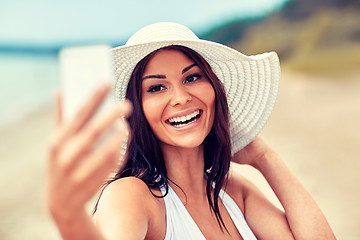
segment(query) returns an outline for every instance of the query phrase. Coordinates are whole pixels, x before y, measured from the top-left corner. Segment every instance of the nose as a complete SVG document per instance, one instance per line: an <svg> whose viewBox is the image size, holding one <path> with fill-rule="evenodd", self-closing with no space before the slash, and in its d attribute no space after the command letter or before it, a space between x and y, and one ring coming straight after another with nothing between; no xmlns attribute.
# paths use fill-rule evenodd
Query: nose
<svg viewBox="0 0 360 240"><path fill-rule="evenodd" d="M186 104L186 103L191 101L192 99L191 95L185 88L181 86L178 86L173 88L172 95L170 103L171 106L181 105Z"/></svg>

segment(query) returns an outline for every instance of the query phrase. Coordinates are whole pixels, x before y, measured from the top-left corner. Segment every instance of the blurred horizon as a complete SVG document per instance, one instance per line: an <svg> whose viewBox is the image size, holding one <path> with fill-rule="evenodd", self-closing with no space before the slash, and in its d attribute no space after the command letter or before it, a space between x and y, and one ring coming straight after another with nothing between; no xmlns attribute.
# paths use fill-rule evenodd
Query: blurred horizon
<svg viewBox="0 0 360 240"><path fill-rule="evenodd" d="M187 26L199 35L206 33L214 27L221 25L234 19L244 19L265 17L275 11L279 11L288 0L260 0L226 1L219 5L217 1L195 1L186 0L175 6L162 0L152 1L139 0L130 2L126 1L107 0L100 3L88 1L63 1L59 3L52 2L50 3L39 0L28 1L24 0L9 0L0 2L0 52L20 52L27 49L45 49L58 48L65 45L91 44L101 42L106 42L115 45L124 44L127 39L140 28L149 24L161 21L169 21L181 23ZM126 11L121 11L122 7Z"/></svg>

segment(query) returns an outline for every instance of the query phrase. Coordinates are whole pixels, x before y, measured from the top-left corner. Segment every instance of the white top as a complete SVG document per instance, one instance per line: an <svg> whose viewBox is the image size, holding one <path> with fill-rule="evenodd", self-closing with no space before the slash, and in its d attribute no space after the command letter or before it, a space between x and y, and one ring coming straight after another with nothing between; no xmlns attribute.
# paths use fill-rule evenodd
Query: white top
<svg viewBox="0 0 360 240"><path fill-rule="evenodd" d="M204 240L206 239L185 207L181 201L172 188L168 184L169 188L169 192L164 198L165 205L166 209L166 231L165 240ZM219 196L223 203L231 218L239 232L244 240L256 240L256 238L246 221L243 214L240 209L235 202L227 193L221 190ZM163 196L165 193L165 187L162 187L161 189Z"/></svg>

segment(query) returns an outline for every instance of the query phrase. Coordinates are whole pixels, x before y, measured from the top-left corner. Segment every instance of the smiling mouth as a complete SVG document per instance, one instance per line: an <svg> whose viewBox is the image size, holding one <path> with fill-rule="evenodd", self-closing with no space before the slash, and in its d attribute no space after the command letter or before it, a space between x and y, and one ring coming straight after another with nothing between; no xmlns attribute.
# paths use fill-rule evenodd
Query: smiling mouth
<svg viewBox="0 0 360 240"><path fill-rule="evenodd" d="M197 110L192 113L185 116L177 117L168 119L167 122L171 125L177 128L185 126L193 122L197 121L200 117L202 113L202 110Z"/></svg>

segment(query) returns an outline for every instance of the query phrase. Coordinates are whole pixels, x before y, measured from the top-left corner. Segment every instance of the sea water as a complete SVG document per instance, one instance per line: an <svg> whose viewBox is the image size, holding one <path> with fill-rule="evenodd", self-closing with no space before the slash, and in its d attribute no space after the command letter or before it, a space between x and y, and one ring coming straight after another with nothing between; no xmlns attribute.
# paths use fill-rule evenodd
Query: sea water
<svg viewBox="0 0 360 240"><path fill-rule="evenodd" d="M0 53L0 126L3 126L12 122L19 120L27 115L40 110L53 104L55 90L59 88L60 84L58 57L56 54L24 54L18 53L14 54L10 53Z"/></svg>

